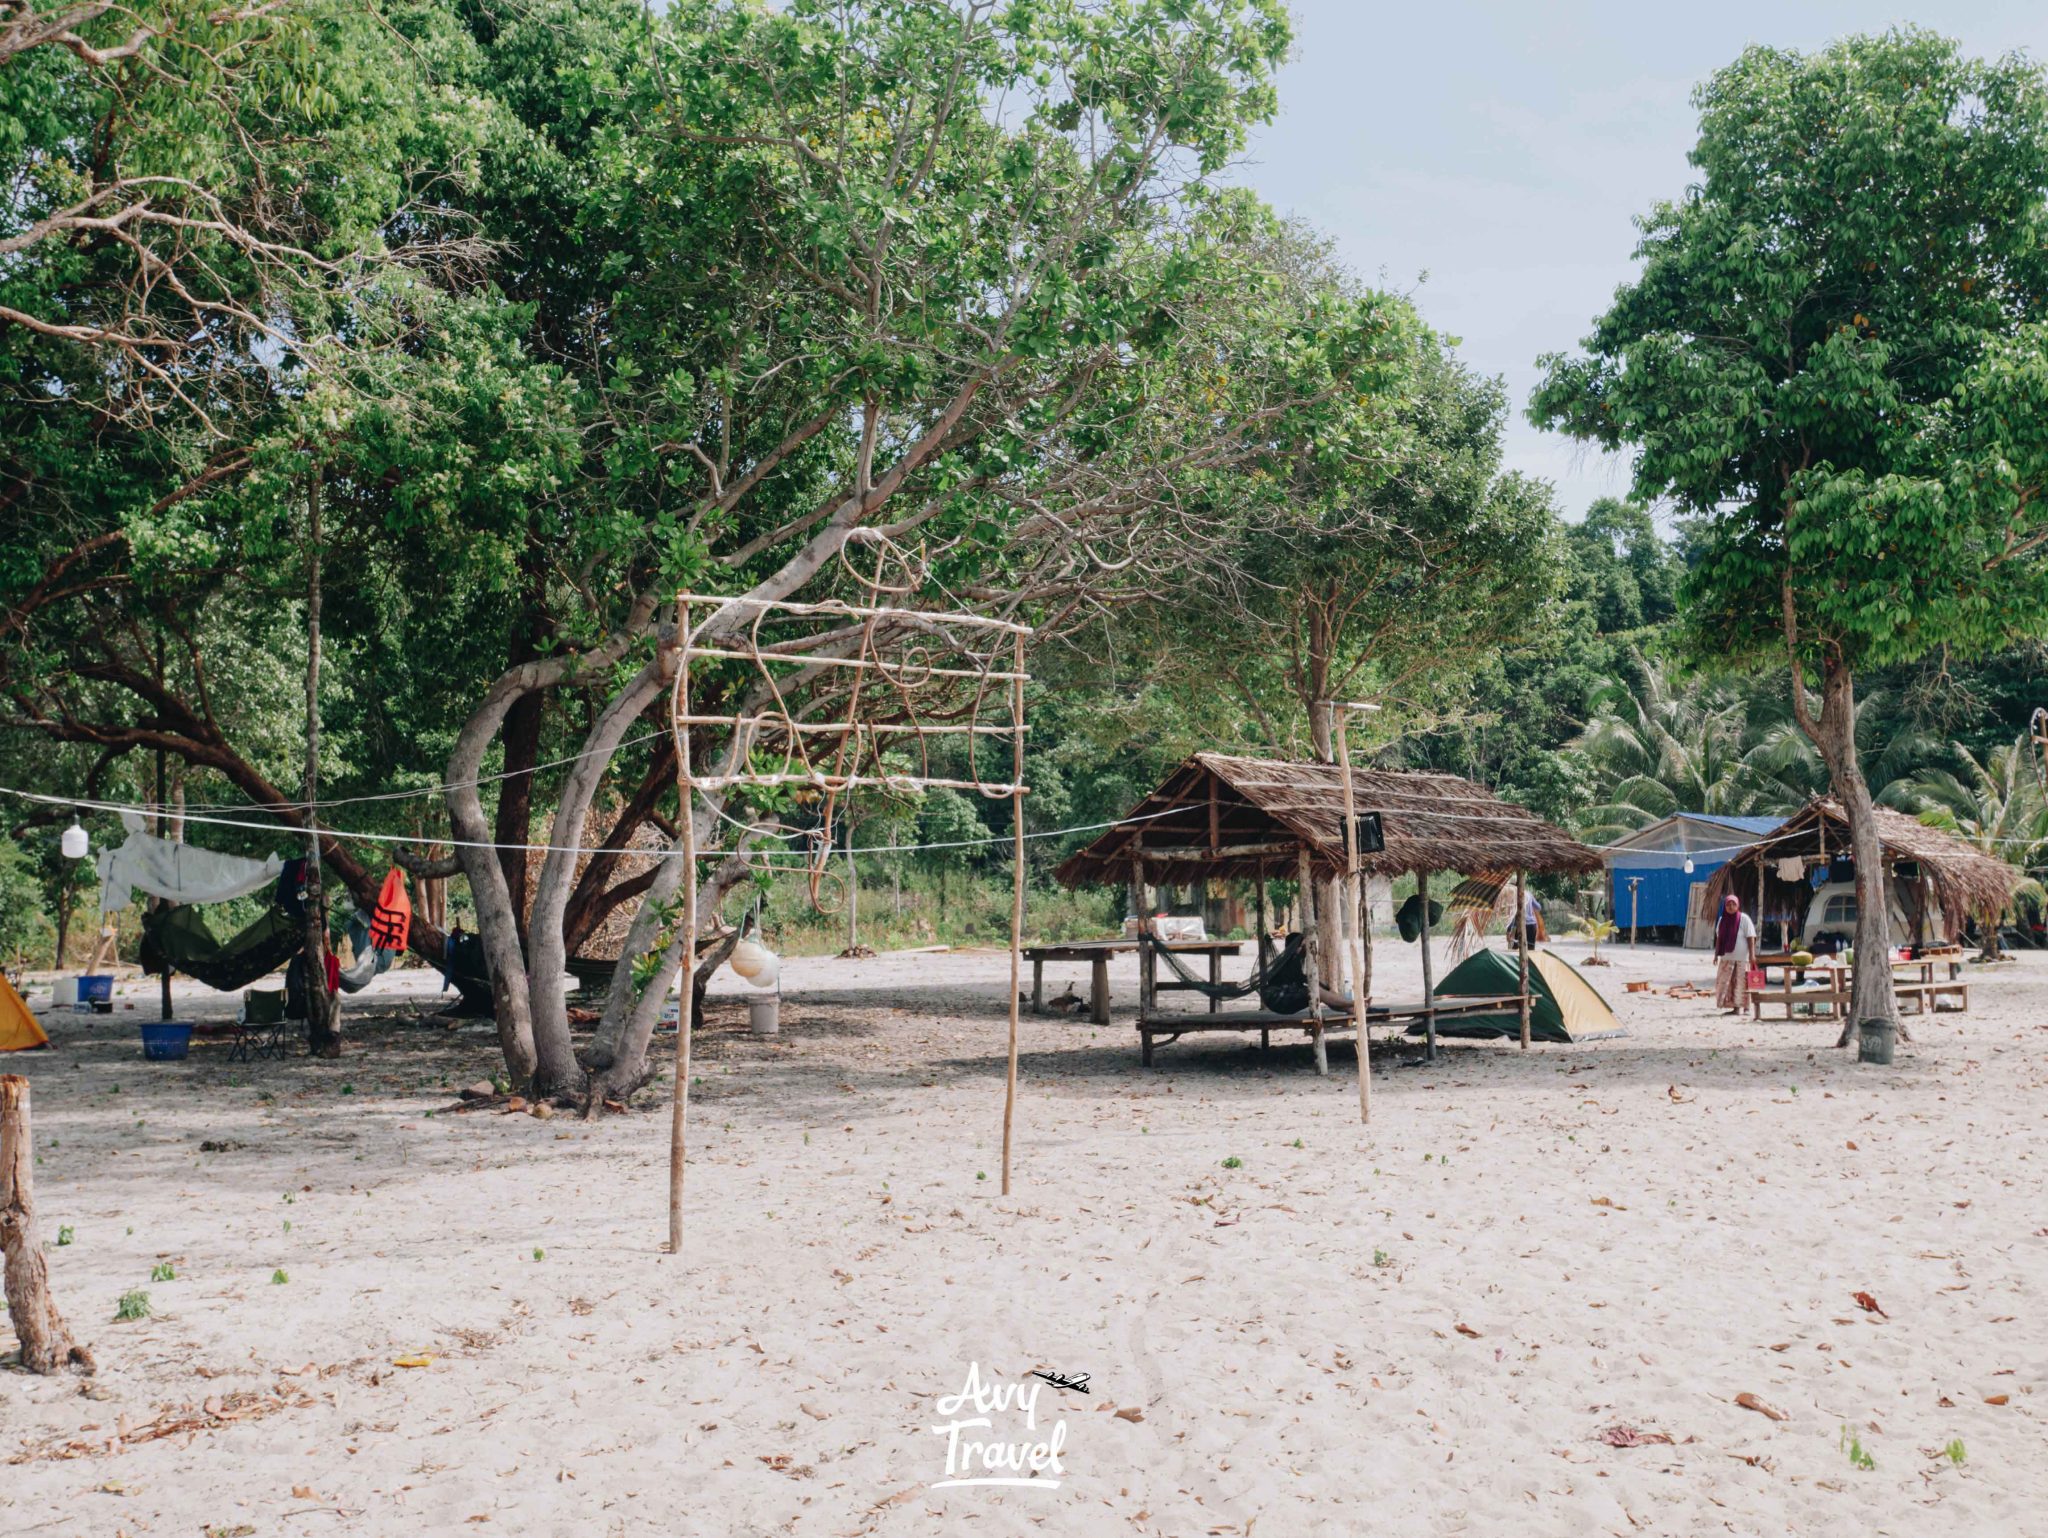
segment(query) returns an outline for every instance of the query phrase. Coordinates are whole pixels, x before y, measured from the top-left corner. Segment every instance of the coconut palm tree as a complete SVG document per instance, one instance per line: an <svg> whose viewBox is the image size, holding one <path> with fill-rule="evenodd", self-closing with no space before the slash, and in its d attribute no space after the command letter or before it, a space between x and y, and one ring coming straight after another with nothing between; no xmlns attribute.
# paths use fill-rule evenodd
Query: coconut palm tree
<svg viewBox="0 0 2048 1538"><path fill-rule="evenodd" d="M1980 760L1959 742L1951 746L1961 770L1933 769L1922 772L1900 790L1900 803L1923 821L1973 846L1982 853L2027 870L2048 854L2048 806L2030 740L2024 733L2012 743L1994 748ZM2035 910L2048 905L2048 890L2030 874L2014 892L2014 903L2023 902ZM1997 929L2007 914L1985 915L1985 955L1998 955Z"/></svg>
<svg viewBox="0 0 2048 1538"><path fill-rule="evenodd" d="M1614 839L1674 812L1687 811L1734 815L1791 809L1805 798L1784 777L1755 755L1750 739L1748 702L1736 691L1698 677L1675 685L1660 668L1637 655L1637 679L1612 678L1592 696L1592 718L1569 747L1589 764L1605 799L1577 818L1582 836L1598 841Z"/></svg>

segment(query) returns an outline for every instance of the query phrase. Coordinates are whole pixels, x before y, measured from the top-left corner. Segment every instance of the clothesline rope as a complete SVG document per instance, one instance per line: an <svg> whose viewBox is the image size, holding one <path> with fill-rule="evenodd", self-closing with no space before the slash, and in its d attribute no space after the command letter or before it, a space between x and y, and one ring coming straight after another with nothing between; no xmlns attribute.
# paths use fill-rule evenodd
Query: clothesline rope
<svg viewBox="0 0 2048 1538"><path fill-rule="evenodd" d="M619 849L463 840L444 837L351 831L322 827L320 837L340 841L435 846L519 852L559 852L597 857L674 858L677 850ZM143 804L54 796L0 785L0 793L35 803L114 813L162 814L160 809ZM1006 833L990 838L857 848L852 853L868 855L899 854L1010 843L1014 835ZM1142 823L1173 814L1175 810L1023 834L1025 838L1042 839ZM188 813L185 822L302 836L304 830L280 828L274 824ZM725 858L732 851L720 849L701 852L700 859ZM750 831L755 825L736 821L720 809L719 815ZM792 830L799 837L806 830Z"/></svg>

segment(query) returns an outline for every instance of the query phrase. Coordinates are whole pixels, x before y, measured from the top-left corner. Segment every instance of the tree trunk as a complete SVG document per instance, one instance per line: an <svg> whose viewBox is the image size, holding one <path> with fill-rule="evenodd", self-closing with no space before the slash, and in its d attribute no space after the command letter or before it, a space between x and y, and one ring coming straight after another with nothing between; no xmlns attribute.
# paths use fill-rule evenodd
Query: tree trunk
<svg viewBox="0 0 2048 1538"><path fill-rule="evenodd" d="M322 855L318 829L319 743L321 721L318 696L321 666L321 544L322 536L318 476L309 480L307 494L309 537L307 591L308 657L305 690L306 744L303 783L308 849L304 953L306 980L308 1050L314 1056L331 1058L340 1056L339 1005L327 988L326 957L327 908L321 876Z"/></svg>
<svg viewBox="0 0 2048 1538"><path fill-rule="evenodd" d="M35 1217L32 1182L33 1156L29 1080L18 1075L0 1075L0 1267L4 1267L4 1291L11 1323L20 1342L22 1363L29 1371L47 1376L70 1364L90 1375L95 1365L90 1351L75 1343L49 1292L47 1262Z"/></svg>
<svg viewBox="0 0 2048 1538"><path fill-rule="evenodd" d="M605 706L562 784L547 840L550 848L536 882L527 928L528 1003L536 1065L531 1087L536 1097L575 1092L583 1087L584 1072L574 1053L561 980L567 961L564 918L574 881L577 856L573 851L581 845L590 807L616 748L630 726L667 689L675 653L666 648Z"/></svg>
<svg viewBox="0 0 2048 1538"><path fill-rule="evenodd" d="M1855 862L1858 910L1850 1010L1836 1045L1848 1046L1856 1041L1858 1021L1882 1019L1894 1022L1900 1040L1913 1040L1899 1016L1893 988L1888 882L1876 826L1874 801L1860 769L1854 735L1855 705L1852 673L1838 663L1824 670L1819 748L1830 772L1831 792L1844 809L1850 828L1851 851Z"/></svg>

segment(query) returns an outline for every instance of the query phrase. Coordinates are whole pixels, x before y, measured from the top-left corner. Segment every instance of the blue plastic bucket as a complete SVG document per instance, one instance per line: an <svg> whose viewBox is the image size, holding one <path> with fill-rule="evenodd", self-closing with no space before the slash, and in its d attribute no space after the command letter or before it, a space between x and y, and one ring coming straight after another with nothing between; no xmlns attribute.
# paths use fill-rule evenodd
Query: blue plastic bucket
<svg viewBox="0 0 2048 1538"><path fill-rule="evenodd" d="M80 974L77 979L76 1001L73 1006L74 1010L81 1013L104 1012L110 1009L114 977L110 974Z"/></svg>
<svg viewBox="0 0 2048 1538"><path fill-rule="evenodd" d="M146 1060L157 1061L186 1059L194 1027L190 1022L164 1022L144 1023L139 1026Z"/></svg>

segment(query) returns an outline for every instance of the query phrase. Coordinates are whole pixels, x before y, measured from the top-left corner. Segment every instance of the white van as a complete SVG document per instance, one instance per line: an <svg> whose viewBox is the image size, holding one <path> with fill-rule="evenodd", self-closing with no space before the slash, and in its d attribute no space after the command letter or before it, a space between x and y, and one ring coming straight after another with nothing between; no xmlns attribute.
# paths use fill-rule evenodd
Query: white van
<svg viewBox="0 0 2048 1538"><path fill-rule="evenodd" d="M1831 881L1816 889L1808 908L1801 936L1802 944L1810 949L1819 935L1824 932L1843 936L1846 943L1852 943L1858 915L1858 901L1855 881L1837 882ZM1911 941L1911 928L1893 889L1890 908L1891 941L1894 945Z"/></svg>

